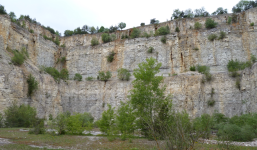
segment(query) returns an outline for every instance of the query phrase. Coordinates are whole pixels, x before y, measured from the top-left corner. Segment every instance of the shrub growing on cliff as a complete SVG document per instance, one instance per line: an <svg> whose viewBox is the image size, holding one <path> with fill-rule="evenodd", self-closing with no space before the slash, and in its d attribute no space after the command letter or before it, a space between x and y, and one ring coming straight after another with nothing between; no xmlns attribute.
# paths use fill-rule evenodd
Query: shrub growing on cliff
<svg viewBox="0 0 257 150"><path fill-rule="evenodd" d="M105 43L112 41L111 40L111 38L109 34L108 33L104 33L100 36L102 37L102 41Z"/></svg>
<svg viewBox="0 0 257 150"><path fill-rule="evenodd" d="M208 29L211 29L216 27L218 23L216 23L213 19L209 18L207 18L205 23L205 27Z"/></svg>
<svg viewBox="0 0 257 150"><path fill-rule="evenodd" d="M60 72L59 78L65 80L67 80L69 76L69 73L67 69L62 69Z"/></svg>
<svg viewBox="0 0 257 150"><path fill-rule="evenodd" d="M106 73L103 71L99 71L97 79L99 80L106 81L111 78L112 75L110 71L107 71Z"/></svg>
<svg viewBox="0 0 257 150"><path fill-rule="evenodd" d="M25 60L25 56L21 53L18 51L14 51L14 55L11 59L11 60L14 65L18 65L19 66L23 64Z"/></svg>
<svg viewBox="0 0 257 150"><path fill-rule="evenodd" d="M148 51L146 52L150 53L153 53L154 48L153 47L149 47Z"/></svg>
<svg viewBox="0 0 257 150"><path fill-rule="evenodd" d="M108 56L106 56L108 62L112 62L114 59L114 55L117 54L113 51L111 52L109 52Z"/></svg>
<svg viewBox="0 0 257 150"><path fill-rule="evenodd" d="M73 79L78 81L82 81L82 77L81 74L77 73L76 73Z"/></svg>
<svg viewBox="0 0 257 150"><path fill-rule="evenodd" d="M176 27L175 32L180 32L180 31L179 27Z"/></svg>
<svg viewBox="0 0 257 150"><path fill-rule="evenodd" d="M118 72L118 78L121 80L127 80L128 81L131 75L127 69L121 68L117 70Z"/></svg>
<svg viewBox="0 0 257 150"><path fill-rule="evenodd" d="M99 45L99 42L97 38L95 37L93 37L91 41L91 46L94 46Z"/></svg>
<svg viewBox="0 0 257 150"><path fill-rule="evenodd" d="M253 21L251 24L250 22L250 26L254 26L254 25Z"/></svg>
<svg viewBox="0 0 257 150"><path fill-rule="evenodd" d="M157 30L157 34L160 35L166 35L170 33L169 28L168 26L164 26L166 27L161 27Z"/></svg>
<svg viewBox="0 0 257 150"><path fill-rule="evenodd" d="M88 77L84 79L88 80L86 81L92 81L94 78L91 76Z"/></svg>
<svg viewBox="0 0 257 150"><path fill-rule="evenodd" d="M226 33L222 31L219 33L220 35L218 39L224 39L226 37Z"/></svg>
<svg viewBox="0 0 257 150"><path fill-rule="evenodd" d="M38 83L32 75L30 74L27 80L28 86L28 96L31 96L38 88Z"/></svg>
<svg viewBox="0 0 257 150"><path fill-rule="evenodd" d="M34 30L32 29L29 30L30 33L34 33Z"/></svg>
<svg viewBox="0 0 257 150"><path fill-rule="evenodd" d="M190 69L190 71L196 71L196 67L195 66L191 66Z"/></svg>
<svg viewBox="0 0 257 150"><path fill-rule="evenodd" d="M228 17L228 19L227 23L230 25L232 22L232 17Z"/></svg>
<svg viewBox="0 0 257 150"><path fill-rule="evenodd" d="M216 34L212 34L208 36L208 40L213 41L216 39L217 39L217 35Z"/></svg>
<svg viewBox="0 0 257 150"><path fill-rule="evenodd" d="M197 21L194 25L194 29L198 30L202 28L202 24L198 22Z"/></svg>
<svg viewBox="0 0 257 150"><path fill-rule="evenodd" d="M33 126L34 123L36 119L36 109L27 105L21 104L23 105L18 106L17 103L13 102L11 106L7 107L5 111L4 110L5 122L5 126L8 127L29 127Z"/></svg>
<svg viewBox="0 0 257 150"><path fill-rule="evenodd" d="M161 38L161 42L164 44L166 44L166 40L167 40L166 36L164 36Z"/></svg>
<svg viewBox="0 0 257 150"><path fill-rule="evenodd" d="M118 26L121 30L126 27L126 23L122 22L121 21L118 25Z"/></svg>
<svg viewBox="0 0 257 150"><path fill-rule="evenodd" d="M133 28L131 34L131 38L138 38L140 35L141 31L137 28Z"/></svg>
<svg viewBox="0 0 257 150"><path fill-rule="evenodd" d="M3 5L0 4L0 14L7 14L7 13Z"/></svg>

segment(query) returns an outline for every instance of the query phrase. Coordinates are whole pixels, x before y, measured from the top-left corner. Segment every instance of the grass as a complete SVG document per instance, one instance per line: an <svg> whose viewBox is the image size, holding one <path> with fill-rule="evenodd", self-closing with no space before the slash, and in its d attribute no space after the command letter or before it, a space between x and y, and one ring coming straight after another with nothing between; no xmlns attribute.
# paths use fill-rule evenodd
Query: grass
<svg viewBox="0 0 257 150"><path fill-rule="evenodd" d="M114 141L110 142L106 136L83 136L65 135L57 136L48 134L40 135L28 134L28 132L20 131L19 132L19 128L1 128L0 133L0 138L5 138L11 140L9 141L15 144L0 145L0 149L9 150L39 150L39 148L34 148L27 145L34 145L46 147L49 146L56 148L60 146L65 149L96 149L103 150L107 149L118 150L130 150L134 149L147 150L152 150L156 149L155 141L149 141L143 138L132 138L129 140L122 141L118 136ZM218 145L208 144L203 144L199 142L195 144L195 149L200 150L213 149L217 150L219 149ZM252 147L234 146L241 150L253 150L257 147ZM166 144L162 141L159 141L159 144L163 145Z"/></svg>

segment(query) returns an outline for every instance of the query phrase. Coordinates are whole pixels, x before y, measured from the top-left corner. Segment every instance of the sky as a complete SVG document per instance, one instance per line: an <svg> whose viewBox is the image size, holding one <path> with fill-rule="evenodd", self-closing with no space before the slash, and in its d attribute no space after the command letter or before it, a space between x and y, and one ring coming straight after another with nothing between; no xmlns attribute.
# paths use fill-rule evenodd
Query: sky
<svg viewBox="0 0 257 150"><path fill-rule="evenodd" d="M49 26L54 29L57 30L63 34L65 30L73 30L78 27L85 25L97 27L104 26L106 29L113 25L117 25L121 22L126 22L126 29L136 27L141 25L139 24L143 22L146 24L150 24L150 19L155 18L161 22L166 22L164 21L170 20L172 14L175 9L185 10L190 8L193 10L203 7L210 13L214 12L218 7L222 7L227 9L230 14L232 11L232 7L236 5L240 0L170 0L158 0L154 1L146 0L131 0L127 1L115 0L1 0L0 4L3 5L8 13L12 11L16 14L17 18L21 15L29 15L32 19L36 18L36 20L45 26Z"/></svg>

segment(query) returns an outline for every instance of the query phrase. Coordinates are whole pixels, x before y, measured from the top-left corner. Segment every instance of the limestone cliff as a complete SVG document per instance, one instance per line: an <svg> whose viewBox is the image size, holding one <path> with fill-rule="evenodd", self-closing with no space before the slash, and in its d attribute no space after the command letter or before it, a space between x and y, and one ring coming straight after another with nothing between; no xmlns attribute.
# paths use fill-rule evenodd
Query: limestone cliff
<svg viewBox="0 0 257 150"><path fill-rule="evenodd" d="M69 37L64 37L60 38L61 44L66 44L65 48L60 47L51 41L43 39L42 35L55 38L50 32L37 25L26 22L26 29L22 28L11 22L8 16L0 15L0 110L1 112L15 100L21 103L29 104L37 108L39 117L47 117L51 114L55 115L62 111L81 112L91 112L94 117L98 118L109 102L113 106L119 105L120 101L125 101L131 87L131 81L119 81L116 76L117 69L121 68L125 68L133 72L137 65L149 57L153 57L162 63L161 71L159 75L164 75L167 88L166 92L173 95L173 103L175 109L188 111L192 117L198 116L204 113L212 113L216 110L228 116L238 115L249 112L256 112L257 104L257 63L251 67L242 71L241 89L239 91L235 86L235 79L229 77L226 67L229 60L234 59L245 61L250 59L251 54L257 55L257 34L256 30L257 26L250 26L251 21L257 24L257 9L255 8L237 15L238 22L230 25L226 24L229 14L211 17L219 23L218 27L210 30L205 29L197 30L193 30L194 23L197 22L204 24L206 18L183 19L161 23L158 25L150 25L138 28L143 32L153 33L161 26L169 26L171 33L167 37L167 44L160 43L161 36L147 38L125 39L120 39L122 35L130 35L132 29L115 32L117 40L104 44L101 40L101 34L87 35L77 35ZM83 81L79 82L70 80L56 83L52 77L48 74L40 73L38 67L42 65L55 67L60 70L62 68L68 68L71 79L75 73L80 73L83 77ZM28 50L30 58L20 67L15 66L10 63L11 55L7 49L15 49L19 50L25 46ZM214 79L210 82L202 84L202 74L188 71L190 67L197 64L210 66ZM26 78L31 72L39 82L39 88L35 94L30 98L27 97L27 85ZM85 81L85 77L91 76L96 77L99 70L110 70L114 74L110 81L106 82L100 81ZM222 30L228 34L225 39L212 42L208 40L208 36L212 33L218 33ZM214 99L216 103L213 107L208 107L207 102L211 96L211 89L215 89ZM106 57L110 51L116 52L113 63L107 63ZM99 38L100 45L92 47L90 43L93 37ZM61 57L66 57L67 61L63 64L56 62ZM146 53L150 46L154 48L154 53ZM30 33L27 29L34 29L34 34ZM174 32L176 27L180 29L179 33ZM200 50L193 50L196 46ZM171 76L174 74L179 74L176 76Z"/></svg>

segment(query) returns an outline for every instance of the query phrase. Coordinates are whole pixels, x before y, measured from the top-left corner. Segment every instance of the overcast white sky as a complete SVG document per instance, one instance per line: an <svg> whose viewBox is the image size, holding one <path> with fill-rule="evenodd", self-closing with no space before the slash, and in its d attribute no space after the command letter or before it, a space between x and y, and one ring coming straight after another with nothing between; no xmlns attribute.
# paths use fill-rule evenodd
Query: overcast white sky
<svg viewBox="0 0 257 150"><path fill-rule="evenodd" d="M116 25L120 22L125 22L128 28L139 26L141 22L145 22L145 24L150 24L150 19L155 18L161 22L165 21L170 20L173 10L178 8L181 10L185 10L189 8L193 10L203 7L210 13L214 12L218 7L227 8L231 14L232 7L236 5L240 0L157 0L153 1L149 0L131 0L127 1L117 0L1 0L0 4L4 6L8 13L12 10L18 18L21 14L25 15L29 15L32 19L36 18L36 20L45 26L49 26L58 31L62 33L66 30L73 30L78 27L81 27L86 24L90 26L103 26L108 28L112 25Z"/></svg>

